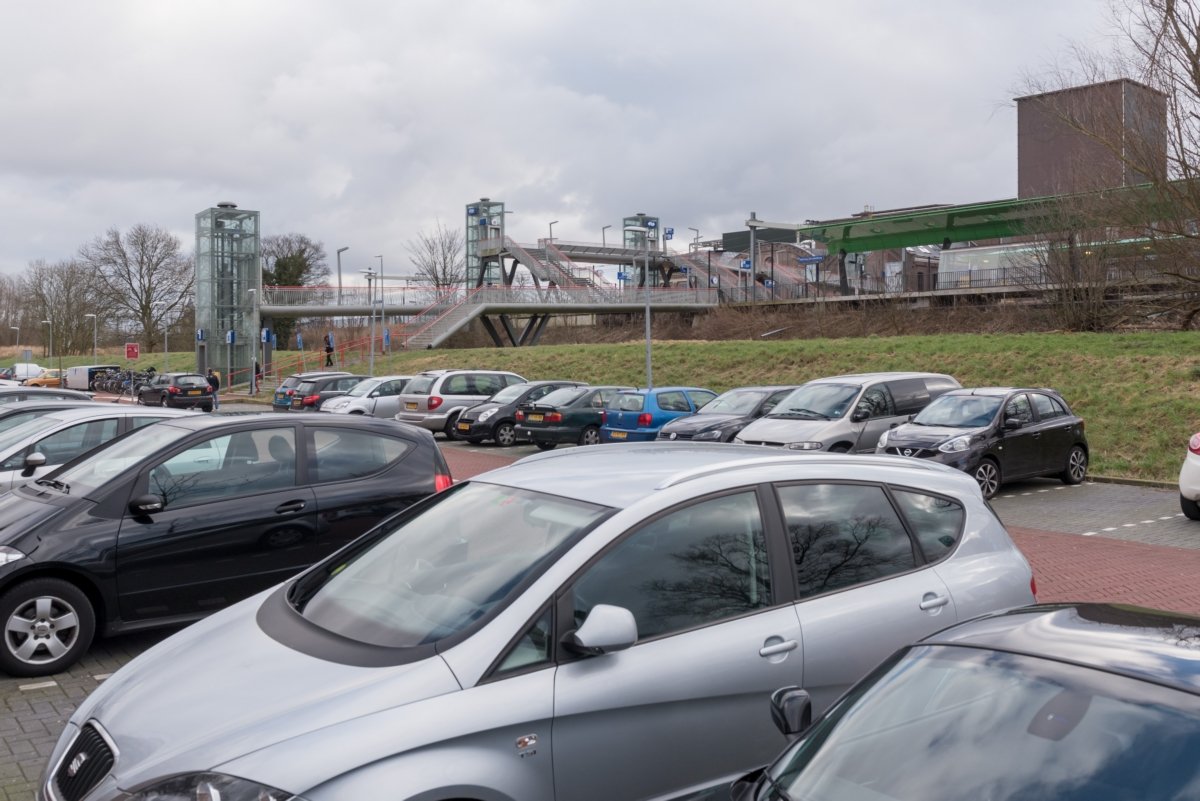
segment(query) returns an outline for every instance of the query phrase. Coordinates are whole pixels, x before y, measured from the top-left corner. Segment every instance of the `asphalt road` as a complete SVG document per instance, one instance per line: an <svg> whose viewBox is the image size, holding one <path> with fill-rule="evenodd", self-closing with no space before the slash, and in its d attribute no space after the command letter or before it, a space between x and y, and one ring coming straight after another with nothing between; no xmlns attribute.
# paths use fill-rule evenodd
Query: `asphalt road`
<svg viewBox="0 0 1200 801"><path fill-rule="evenodd" d="M1092 482L1069 488L1055 480L1038 480L1005 487L992 503L1035 569L1040 601L1097 600L1140 604L1200 614L1200 523L1187 520L1180 512L1175 489ZM0 801L30 801L45 761L67 717L85 696L115 670L171 631L114 637L96 642L86 658L65 673L43 679L0 678ZM442 446L455 478L461 480L537 451L529 445L505 449L448 442Z"/></svg>

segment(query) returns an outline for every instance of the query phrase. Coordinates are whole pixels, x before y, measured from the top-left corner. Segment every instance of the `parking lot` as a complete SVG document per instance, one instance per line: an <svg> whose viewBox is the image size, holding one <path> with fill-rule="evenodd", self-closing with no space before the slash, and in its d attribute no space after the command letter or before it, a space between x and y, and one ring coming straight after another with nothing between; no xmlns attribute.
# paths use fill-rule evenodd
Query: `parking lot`
<svg viewBox="0 0 1200 801"><path fill-rule="evenodd" d="M1039 480L1006 486L992 503L1035 568L1040 601L1099 600L1145 605L1200 614L1200 586L1194 579L1200 571L1200 524L1185 519L1179 511L1177 492L1171 487L1133 486L1092 480L1070 488L1055 480ZM0 801L30 800L45 759L71 710L100 682L127 661L171 632L156 632L98 641L86 658L65 673L46 679L0 678ZM456 479L461 480L536 452L530 445L507 448L450 443L442 446Z"/></svg>

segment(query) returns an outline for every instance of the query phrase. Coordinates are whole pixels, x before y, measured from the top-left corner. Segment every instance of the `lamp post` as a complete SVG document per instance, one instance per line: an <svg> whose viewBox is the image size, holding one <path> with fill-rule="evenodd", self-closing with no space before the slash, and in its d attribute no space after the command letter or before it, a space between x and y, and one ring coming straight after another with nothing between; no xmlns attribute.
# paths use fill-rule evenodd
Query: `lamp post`
<svg viewBox="0 0 1200 801"><path fill-rule="evenodd" d="M553 239L553 226L560 221L550 221L549 224L549 230L548 243L552 243Z"/></svg>
<svg viewBox="0 0 1200 801"><path fill-rule="evenodd" d="M688 230L694 231L695 235L693 242L693 250L698 252L699 246L700 233L699 229L690 226Z"/></svg>
<svg viewBox="0 0 1200 801"><path fill-rule="evenodd" d="M338 287L337 304L341 306L342 300L342 279L341 258L341 254L349 249L348 245L343 247L338 248L336 252L337 261Z"/></svg>
<svg viewBox="0 0 1200 801"><path fill-rule="evenodd" d="M612 227L611 225L606 225L602 227L602 247L606 247L606 230Z"/></svg>
<svg viewBox="0 0 1200 801"><path fill-rule="evenodd" d="M10 329L16 331L16 340L14 346L17 351L16 359L20 359L21 355L19 345L19 340L20 330L19 326L10 326Z"/></svg>
<svg viewBox="0 0 1200 801"><path fill-rule="evenodd" d="M651 347L651 314L649 269L650 265L649 244L648 234L650 229L644 226L625 226L624 231L640 233L645 257L645 264L643 278L645 301L644 315L645 319L645 358L647 389L653 389Z"/></svg>
<svg viewBox="0 0 1200 801"><path fill-rule="evenodd" d="M383 255L376 255L380 263L379 277L380 285L380 295L379 299L380 313L380 322L381 326L386 325L386 304L384 278L383 259Z"/></svg>
<svg viewBox="0 0 1200 801"><path fill-rule="evenodd" d="M252 323L257 323L254 313L257 307L257 288L250 288L246 290L250 298ZM250 370L249 382L250 386L249 394L252 395L256 394L257 388L256 384L257 376L257 372L254 368L254 362L257 359L252 359ZM256 324L251 327L252 334L261 339L261 334L257 329L260 327ZM251 353L257 353L259 346L255 345Z"/></svg>
<svg viewBox="0 0 1200 801"><path fill-rule="evenodd" d="M53 324L50 319L40 321L47 325L49 334L48 339L48 351L46 357L48 362L50 360L53 354Z"/></svg>
<svg viewBox="0 0 1200 801"><path fill-rule="evenodd" d="M372 288L375 275L373 268L368 268L359 271L366 276L368 283L368 300L370 311L369 337L370 341L369 371L369 375L374 376L375 338L375 306Z"/></svg>
<svg viewBox="0 0 1200 801"><path fill-rule="evenodd" d="M97 359L97 315L93 313L83 315L86 318L91 318L93 321L93 362L95 363Z"/></svg>

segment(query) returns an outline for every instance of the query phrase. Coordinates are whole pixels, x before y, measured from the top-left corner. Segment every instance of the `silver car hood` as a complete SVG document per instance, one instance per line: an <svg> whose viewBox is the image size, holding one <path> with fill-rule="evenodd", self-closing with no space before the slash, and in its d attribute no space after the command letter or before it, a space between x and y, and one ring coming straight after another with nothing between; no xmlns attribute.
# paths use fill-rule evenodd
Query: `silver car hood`
<svg viewBox="0 0 1200 801"><path fill-rule="evenodd" d="M172 774L213 769L256 750L367 714L460 690L460 686L442 658L436 656L403 665L379 668L354 667L318 659L287 648L261 631L255 616L268 591L200 621L142 654L111 677L88 698L71 719L78 725L95 718L113 738L119 752L114 774L123 790Z"/></svg>
<svg viewBox="0 0 1200 801"><path fill-rule="evenodd" d="M742 442L771 442L786 443L806 441L819 441L823 439L824 432L833 425L839 423L839 420L811 420L792 418L775 418L765 417L754 421L740 431L734 440Z"/></svg>

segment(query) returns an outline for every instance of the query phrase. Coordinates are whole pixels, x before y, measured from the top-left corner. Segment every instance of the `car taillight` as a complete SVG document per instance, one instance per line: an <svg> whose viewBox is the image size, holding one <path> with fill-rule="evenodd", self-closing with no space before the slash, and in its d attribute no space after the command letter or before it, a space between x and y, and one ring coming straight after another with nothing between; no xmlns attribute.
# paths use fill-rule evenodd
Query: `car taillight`
<svg viewBox="0 0 1200 801"><path fill-rule="evenodd" d="M1188 445L1189 451L1194 454L1200 455L1200 433L1195 433L1190 439Z"/></svg>
<svg viewBox="0 0 1200 801"><path fill-rule="evenodd" d="M427 408L431 411L436 409L441 406L443 402L443 398L439 396L430 396L428 400Z"/></svg>
<svg viewBox="0 0 1200 801"><path fill-rule="evenodd" d="M314 405L318 402L320 397L319 394L313 394L315 395L305 396L302 400L302 405L310 406Z"/></svg>
<svg viewBox="0 0 1200 801"><path fill-rule="evenodd" d="M170 394L180 394L180 389L176 386L169 386L166 391Z"/></svg>
<svg viewBox="0 0 1200 801"><path fill-rule="evenodd" d="M289 397L293 396L295 393L295 389L287 389L285 394Z"/></svg>
<svg viewBox="0 0 1200 801"><path fill-rule="evenodd" d="M602 425L607 423L607 411L603 409L600 413L600 420Z"/></svg>
<svg viewBox="0 0 1200 801"><path fill-rule="evenodd" d="M517 410L515 413L515 419L519 422L525 420L525 413L521 410Z"/></svg>
<svg viewBox="0 0 1200 801"><path fill-rule="evenodd" d="M1035 600L1036 600L1037 596L1037 591L1036 578L1031 576L1030 587Z"/></svg>
<svg viewBox="0 0 1200 801"><path fill-rule="evenodd" d="M652 417L650 413L640 413L637 419L637 423L638 427L649 427L652 421Z"/></svg>
<svg viewBox="0 0 1200 801"><path fill-rule="evenodd" d="M562 422L562 417L561 413L556 412L547 413L544 417L544 422L554 423L558 423Z"/></svg>
<svg viewBox="0 0 1200 801"><path fill-rule="evenodd" d="M449 474L435 474L435 492L439 492L451 487L453 483L453 480Z"/></svg>

